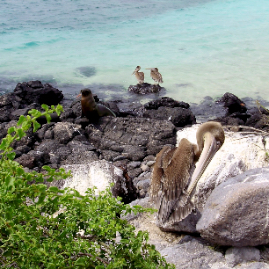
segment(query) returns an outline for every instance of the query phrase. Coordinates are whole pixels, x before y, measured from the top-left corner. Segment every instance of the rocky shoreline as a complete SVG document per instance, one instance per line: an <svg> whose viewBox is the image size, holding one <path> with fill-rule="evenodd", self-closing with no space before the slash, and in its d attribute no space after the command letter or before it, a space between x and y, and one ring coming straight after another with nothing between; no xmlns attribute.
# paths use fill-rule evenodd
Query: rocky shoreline
<svg viewBox="0 0 269 269"><path fill-rule="evenodd" d="M152 167L156 155L164 145L169 144L176 145L176 132L199 122L214 120L220 122L228 129L237 132L243 129L250 131L254 128L268 133L268 113L263 107L257 107L253 99L247 98L242 100L230 93L226 93L216 102L208 96L200 105L190 104L165 97L144 104L118 100L106 102L101 102L95 95L95 101L107 106L116 114L116 118L104 117L94 124L85 118L81 118L81 109L80 100L67 101L60 91L48 84L43 84L39 81L18 83L13 92L0 96L0 140L6 135L9 127L15 125L20 115L26 115L30 109L41 109L41 104L45 103L51 105L62 104L65 112L59 117L53 114L51 123L47 124L41 120L42 126L35 134L30 129L25 138L13 144L16 155L15 160L26 168L41 171L42 165L49 165L54 168L64 167L75 172L74 168L85 169L98 166L112 176L115 183L113 194L121 197L125 203L138 203L150 206L147 201ZM269 249L264 245L262 249L253 247L231 248L223 247L215 249L206 241L196 235L172 235L174 244L164 243L167 233L158 231L162 242L160 250L163 255L167 255L169 261L175 263L178 268L233 268L269 268ZM137 227L142 225L143 220L131 219ZM253 263L238 267L241 262L254 261ZM178 255L182 255L182 264L175 260ZM67 182L57 182L58 187L64 187Z"/></svg>

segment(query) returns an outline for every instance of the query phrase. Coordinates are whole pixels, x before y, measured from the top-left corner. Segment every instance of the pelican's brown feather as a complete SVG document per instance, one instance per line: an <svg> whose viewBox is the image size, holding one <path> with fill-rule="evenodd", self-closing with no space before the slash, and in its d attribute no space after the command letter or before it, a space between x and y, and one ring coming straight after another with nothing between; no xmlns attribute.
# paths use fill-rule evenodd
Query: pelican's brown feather
<svg viewBox="0 0 269 269"><path fill-rule="evenodd" d="M169 151L165 149L163 150L167 153L163 156L164 166L164 170L161 171L161 179L160 183L161 193L159 204L159 210L158 217L159 221L164 222L168 219L173 212L176 203L181 196L184 195L184 191L189 183L190 176L189 172L194 170L190 168L194 165L193 161L194 157L194 149L195 145L191 144L187 139L182 139L178 147ZM153 177L156 172L157 173L154 166Z"/></svg>
<svg viewBox="0 0 269 269"><path fill-rule="evenodd" d="M152 68L151 71L151 76L154 81L158 83L163 83L162 75L158 72L158 68Z"/></svg>
<svg viewBox="0 0 269 269"><path fill-rule="evenodd" d="M139 70L142 68L139 66L138 65L133 73L138 81L139 85L140 84L144 83L144 74L143 72L139 72Z"/></svg>
<svg viewBox="0 0 269 269"><path fill-rule="evenodd" d="M214 122L208 122L203 124L198 128L196 137L197 139L197 145L190 143L187 139L183 138L180 142L177 148L166 146L157 154L156 161L153 172L151 187L151 196L156 203L159 209L157 217L158 221L161 226L168 222L178 222L185 218L191 213L195 206L191 200L198 181L206 168L215 154L224 143L225 137L221 124Z"/></svg>
<svg viewBox="0 0 269 269"><path fill-rule="evenodd" d="M159 83L163 83L162 75L159 73L158 68L147 68L145 69L151 70L150 75L153 80L159 84Z"/></svg>
<svg viewBox="0 0 269 269"><path fill-rule="evenodd" d="M151 183L151 187L150 192L152 200L152 201L156 203L158 198L159 191L161 190L161 182L163 175L163 171L164 166L167 167L167 162L166 159L168 158L166 157L172 155L175 148L175 147L168 145L167 145L163 147L163 148L156 156L156 160L154 166L152 174Z"/></svg>

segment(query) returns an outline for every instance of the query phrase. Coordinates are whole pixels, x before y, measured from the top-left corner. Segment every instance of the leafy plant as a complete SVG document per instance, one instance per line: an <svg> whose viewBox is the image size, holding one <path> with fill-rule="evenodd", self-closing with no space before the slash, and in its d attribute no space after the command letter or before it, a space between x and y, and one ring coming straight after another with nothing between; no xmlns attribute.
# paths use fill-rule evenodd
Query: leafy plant
<svg viewBox="0 0 269 269"><path fill-rule="evenodd" d="M36 119L41 116L45 116L50 122L50 113L55 112L59 115L62 110L62 106L50 107L43 105L44 113L32 109L27 116L21 116L16 126L9 128L7 136L3 139L0 148L0 260L1 268L117 268L174 268L156 251L154 246L147 243L148 239L148 232L141 232L135 233L135 228L119 216L130 213L146 212L150 211L137 206L133 208L122 203L119 198L114 198L108 189L97 197L92 189L88 190L85 196L81 196L75 189L60 190L55 186L47 187L46 182L66 178L71 175L60 168L58 172L47 166L42 167L46 173L26 172L21 165L14 161L15 154L10 146L14 140L20 140L31 126L35 132L40 126Z"/></svg>

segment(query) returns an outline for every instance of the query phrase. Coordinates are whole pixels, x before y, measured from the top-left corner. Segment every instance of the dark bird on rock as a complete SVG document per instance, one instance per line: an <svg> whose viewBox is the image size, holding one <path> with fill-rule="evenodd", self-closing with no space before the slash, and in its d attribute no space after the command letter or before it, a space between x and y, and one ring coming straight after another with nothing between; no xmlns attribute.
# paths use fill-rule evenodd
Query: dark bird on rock
<svg viewBox="0 0 269 269"><path fill-rule="evenodd" d="M166 146L157 154L156 161L152 175L150 194L152 201L157 205L158 213L158 223L163 224L173 222L178 222L186 218L192 211L195 207L191 199L194 194L197 183L215 154L220 148L224 142L225 138L223 129L220 123L214 122L208 122L201 125L198 129L196 135L197 141L197 145L192 144L185 138L181 139L178 147Z"/></svg>
<svg viewBox="0 0 269 269"><path fill-rule="evenodd" d="M158 68L146 68L147 70L151 70L150 74L152 78L156 83L157 81L157 84L162 83L163 83L162 75L158 72Z"/></svg>
<svg viewBox="0 0 269 269"><path fill-rule="evenodd" d="M137 66L132 74L132 75L136 75L135 76L138 81L138 84L140 84L144 83L144 74L143 72L139 72L139 70L142 68L139 66Z"/></svg>

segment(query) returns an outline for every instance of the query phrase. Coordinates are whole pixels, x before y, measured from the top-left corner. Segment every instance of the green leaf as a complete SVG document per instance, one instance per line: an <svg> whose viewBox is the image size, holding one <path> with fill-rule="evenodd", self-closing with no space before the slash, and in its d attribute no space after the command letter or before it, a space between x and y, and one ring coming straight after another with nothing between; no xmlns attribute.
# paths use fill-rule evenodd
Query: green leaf
<svg viewBox="0 0 269 269"><path fill-rule="evenodd" d="M36 118L41 116L43 114L41 112L35 109L31 109L28 113L29 114Z"/></svg>
<svg viewBox="0 0 269 269"><path fill-rule="evenodd" d="M26 134L22 129L18 129L18 132L17 133L19 137L18 139L20 139L26 135Z"/></svg>
<svg viewBox="0 0 269 269"><path fill-rule="evenodd" d="M64 111L62 106L58 104L56 108L56 112L59 117L62 111L63 112Z"/></svg>
<svg viewBox="0 0 269 269"><path fill-rule="evenodd" d="M49 177L45 180L48 182L52 182L54 180L52 176Z"/></svg>
<svg viewBox="0 0 269 269"><path fill-rule="evenodd" d="M15 132L15 127L13 126L14 127L10 127L8 130L8 134L13 134L11 133Z"/></svg>
<svg viewBox="0 0 269 269"><path fill-rule="evenodd" d="M33 121L33 125L34 129L33 127L33 132L35 132L40 128L41 124L40 124L35 120Z"/></svg>
<svg viewBox="0 0 269 269"><path fill-rule="evenodd" d="M26 117L22 115L21 115L17 123L17 126L20 126L26 119Z"/></svg>
<svg viewBox="0 0 269 269"><path fill-rule="evenodd" d="M45 104L42 104L41 106L46 112L49 108L49 106Z"/></svg>
<svg viewBox="0 0 269 269"><path fill-rule="evenodd" d="M16 154L15 152L12 152L7 154L7 158L10 160L13 160L15 158Z"/></svg>
<svg viewBox="0 0 269 269"><path fill-rule="evenodd" d="M23 131L27 131L30 127L30 125L29 121L24 121L21 126L21 127Z"/></svg>
<svg viewBox="0 0 269 269"><path fill-rule="evenodd" d="M5 179L6 186L9 191L14 191L15 187L14 186L15 178L10 176L7 176Z"/></svg>
<svg viewBox="0 0 269 269"><path fill-rule="evenodd" d="M49 124L51 120L51 116L48 114L45 115L45 116L47 120L47 121Z"/></svg>
<svg viewBox="0 0 269 269"><path fill-rule="evenodd" d="M54 192L58 192L59 191L58 187L54 186L50 186L52 187L49 187L48 191Z"/></svg>
<svg viewBox="0 0 269 269"><path fill-rule="evenodd" d="M50 167L46 165L42 167L42 168L48 172L52 171L55 170Z"/></svg>
<svg viewBox="0 0 269 269"><path fill-rule="evenodd" d="M79 258L76 260L74 265L77 266L83 266L85 269L86 263L84 256L83 258Z"/></svg>
<svg viewBox="0 0 269 269"><path fill-rule="evenodd" d="M0 146L0 150L4 150L8 145L7 138L3 138Z"/></svg>
<svg viewBox="0 0 269 269"><path fill-rule="evenodd" d="M24 172L23 168L19 167L17 167L16 170L16 174L19 176L24 174Z"/></svg>
<svg viewBox="0 0 269 269"><path fill-rule="evenodd" d="M46 197L46 195L40 195L38 198L38 202L35 204L43 204L44 201Z"/></svg>

